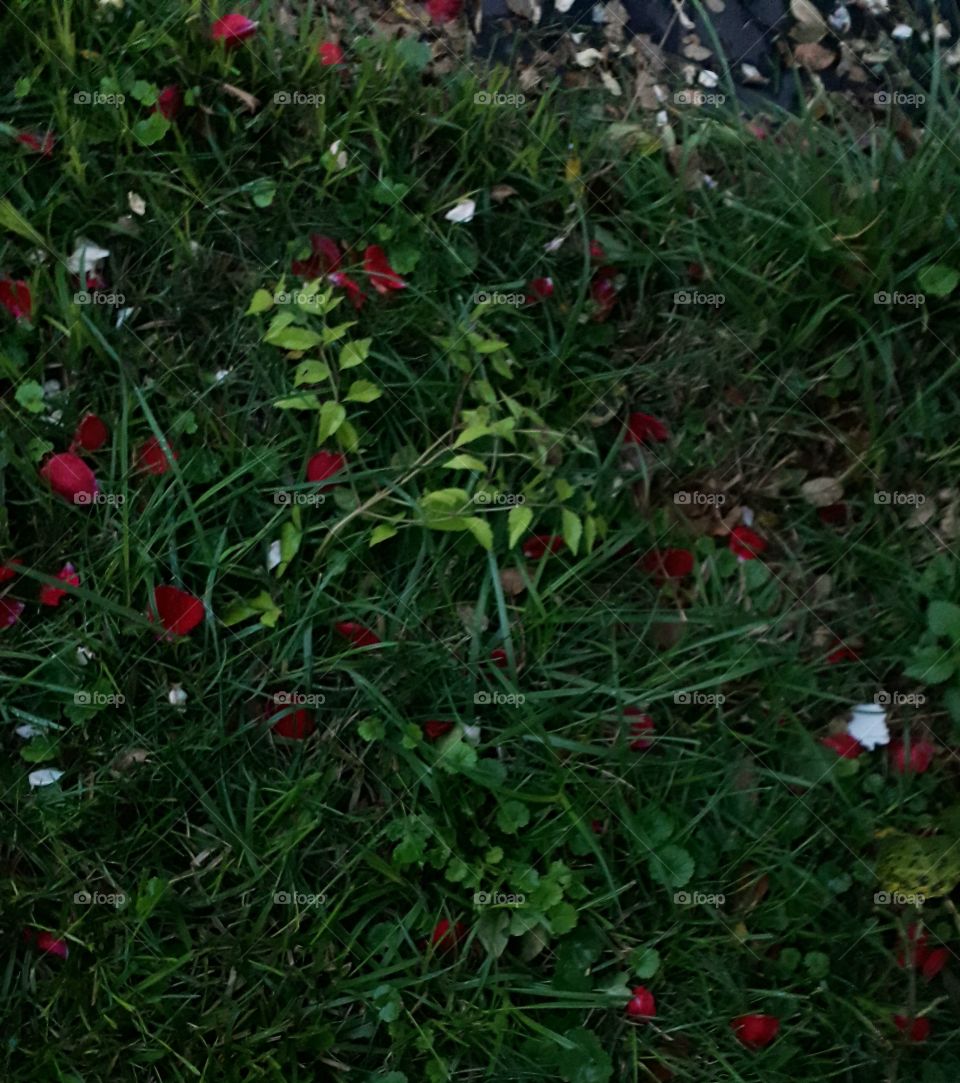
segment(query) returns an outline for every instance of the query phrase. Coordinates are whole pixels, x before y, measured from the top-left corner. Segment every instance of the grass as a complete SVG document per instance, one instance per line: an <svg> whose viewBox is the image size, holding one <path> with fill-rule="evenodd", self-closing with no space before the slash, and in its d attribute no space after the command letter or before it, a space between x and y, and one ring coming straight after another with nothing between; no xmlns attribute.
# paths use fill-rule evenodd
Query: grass
<svg viewBox="0 0 960 1083"><path fill-rule="evenodd" d="M0 996L5 1080L528 1080L683 1080L954 1079L959 1066L954 909L950 891L928 900L921 919L952 959L931 984L895 962L896 941L916 911L874 903L883 833L956 839L954 636L932 627L930 602L955 602L956 298L933 296L930 268L959 266L952 206L958 180L957 101L942 80L929 89L922 138L904 143L887 117L851 118L835 100L756 139L728 113L672 111L673 155L632 122L616 127L592 92L557 90L520 108L476 105L478 91L511 90L501 74L421 72L418 50L351 40L346 69L322 70L312 57L323 30L309 7L287 37L267 9L257 37L228 56L204 39L204 5L43 6L8 4L2 272L32 282L33 324L2 321L2 550L25 569L2 588L28 608L1 637L4 733ZM345 340L371 339L368 360L342 373L336 343L310 352L334 371L313 390L328 400L362 377L382 390L375 402L347 404L347 473L319 504L276 503L275 492L317 494L301 479L317 443L318 413L273 405L294 393L295 360L263 340L272 314L244 315L256 289L303 288L288 270L314 230L348 243L356 265L366 245L382 244L409 287L369 299L356 316L345 302L310 328L356 319ZM881 749L844 761L818 743L830 725L880 690L926 694L923 705L891 708L893 735L935 743L930 771L897 775ZM509 503L471 501L469 513L491 528L489 551L470 532L429 529L422 497L448 488L525 498L532 532L584 536L577 549L532 562L508 538ZM74 508L51 494L36 471L90 410L108 422L110 442L88 457L111 504ZM708 493L750 508L769 549L742 564L675 493ZM108 283L135 311L119 328L111 305L79 305L64 261L80 236L109 248ZM207 619L186 639L161 641L143 616L156 584L177 583L205 600ZM278 690L322 697L311 738L284 742L264 725L264 706ZM138 142L154 83L196 88L196 100L153 145ZM618 274L618 303L605 323L592 319L590 241L597 238ZM695 575L661 590L635 562L665 545L694 550ZM806 479L840 478L849 524L826 526L800 493ZM748 1011L777 1015L780 1037L757 1053L734 1041L729 1020ZM623 419L633 410L665 419L671 439L639 449L622 444ZM516 293L549 274L555 294L539 306L477 305L478 292ZM54 610L36 606L37 588L71 560L82 584ZM131 468L149 436L167 436L180 457L159 477ZM905 1044L889 1017L911 1008L933 1021L928 1042ZM486 406L499 431L454 449L466 411ZM624 708L647 710L656 724L652 748L633 750ZM623 1008L638 983L658 998L654 1022L630 1024ZM281 614L272 626L228 613L265 590ZM51 159L28 155L12 134L53 128L59 141ZM70 942L66 961L25 945L24 929L45 929ZM285 524L298 549L280 576L263 559ZM380 644L355 650L332 627L349 619L376 629ZM442 918L466 927L455 950L428 944ZM446 223L443 213L468 193L479 207L469 226ZM522 909L475 904L475 892L525 895ZM40 765L64 771L57 785L30 789L26 775ZM929 520L877 493L923 494ZM63 388L31 412L31 388L54 378ZM319 107L275 104L292 90L326 96ZM97 89L126 96L120 107L74 102ZM855 645L860 661L828 664L836 639ZM924 305L874 303L882 292L927 295ZM422 738L429 719L457 723L441 743ZM264 103L252 114L221 87L226 81ZM721 305L677 302L678 290L723 295ZM76 900L83 893L126 896L122 907ZM483 470L444 466L458 453L478 457ZM338 139L349 160L338 170L327 150ZM683 906L676 891L724 898ZM167 701L174 683L189 696L182 710ZM505 183L516 193L495 205L489 190ZM26 743L13 730L27 722L42 732ZM397 532L371 547L377 525Z"/></svg>

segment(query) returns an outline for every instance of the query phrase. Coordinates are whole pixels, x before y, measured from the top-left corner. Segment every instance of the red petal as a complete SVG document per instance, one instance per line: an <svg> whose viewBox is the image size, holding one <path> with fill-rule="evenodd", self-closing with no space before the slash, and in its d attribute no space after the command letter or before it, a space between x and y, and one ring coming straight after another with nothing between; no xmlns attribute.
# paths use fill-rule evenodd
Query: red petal
<svg viewBox="0 0 960 1083"><path fill-rule="evenodd" d="M339 44L331 42L323 42L318 45L317 51L322 65L327 66L333 66L344 62L345 58L344 50Z"/></svg>
<svg viewBox="0 0 960 1083"><path fill-rule="evenodd" d="M21 565L20 561L16 559L11 559L0 566L0 582L5 582L13 579L19 573L19 569Z"/></svg>
<svg viewBox="0 0 960 1083"><path fill-rule="evenodd" d="M648 1019L656 1016L656 1007L654 995L646 987L638 986L632 989L632 997L626 1008L627 1015L634 1018L643 1018Z"/></svg>
<svg viewBox="0 0 960 1083"><path fill-rule="evenodd" d="M441 24L451 21L459 17L462 11L462 0L427 0L427 11L432 21L436 23Z"/></svg>
<svg viewBox="0 0 960 1083"><path fill-rule="evenodd" d="M452 722L431 720L424 723L423 730L425 738L430 741L435 741L452 731L454 725Z"/></svg>
<svg viewBox="0 0 960 1083"><path fill-rule="evenodd" d="M272 731L279 736L287 739L302 740L308 737L315 732L316 728L313 712L301 707L291 711L290 707L293 701L294 697L288 694L286 698L287 702L283 702L283 696L278 696L268 705L267 712L268 718L283 712L288 712L271 726Z"/></svg>
<svg viewBox="0 0 960 1083"><path fill-rule="evenodd" d="M201 600L187 592L173 586L161 585L154 588L154 605L161 624L170 635L184 636L190 633L203 619L205 610Z"/></svg>
<svg viewBox="0 0 960 1083"><path fill-rule="evenodd" d="M32 298L30 288L27 282L3 277L0 281L0 305L3 305L14 319L22 319L29 320L32 313Z"/></svg>
<svg viewBox="0 0 960 1083"><path fill-rule="evenodd" d="M627 430L623 442L637 444L666 441L670 436L664 423L655 417L645 413L637 412L629 415L627 422Z"/></svg>
<svg viewBox="0 0 960 1083"><path fill-rule="evenodd" d="M617 291L613 281L608 272L613 270L609 268L602 268L594 277L590 285L590 295L596 306L592 318L597 322L603 322L608 318L617 300Z"/></svg>
<svg viewBox="0 0 960 1083"><path fill-rule="evenodd" d="M17 622L22 614L25 607L25 603L5 597L0 597L0 629L11 627Z"/></svg>
<svg viewBox="0 0 960 1083"><path fill-rule="evenodd" d="M905 1034L909 1041L919 1043L926 1041L930 1034L932 1028L928 1017L923 1017L910 1020L902 1014L895 1014L892 1019L896 1027Z"/></svg>
<svg viewBox="0 0 960 1083"><path fill-rule="evenodd" d="M607 259L605 251L600 243L595 240L591 240L589 248L590 259L600 262L604 262Z"/></svg>
<svg viewBox="0 0 960 1083"><path fill-rule="evenodd" d="M731 532L729 539L729 549L744 560L750 560L754 559L767 548L768 542L751 529L745 526L737 526Z"/></svg>
<svg viewBox="0 0 960 1083"><path fill-rule="evenodd" d="M934 948L929 952L925 960L922 964L922 973L924 978L929 981L944 968L949 959L950 954L947 948Z"/></svg>
<svg viewBox="0 0 960 1083"><path fill-rule="evenodd" d="M906 759L906 750L905 741L899 740L890 743L889 754L892 768L898 774L911 773L924 773L930 766L935 755L936 749L932 743L924 740L913 741L910 745L909 763Z"/></svg>
<svg viewBox="0 0 960 1083"><path fill-rule="evenodd" d="M693 572L694 562L694 556L691 551L678 548L669 548L664 550L653 550L645 555L641 563L644 571L653 576L656 581L661 584L670 579L681 579Z"/></svg>
<svg viewBox="0 0 960 1083"><path fill-rule="evenodd" d="M820 738L820 743L835 752L839 758L852 759L859 757L865 749L854 737L846 733L841 733Z"/></svg>
<svg viewBox="0 0 960 1083"><path fill-rule="evenodd" d="M780 1028L780 1021L774 1016L763 1014L749 1014L738 1017L730 1022L735 1035L742 1044L751 1049L759 1049L769 1044L776 1036Z"/></svg>
<svg viewBox="0 0 960 1083"><path fill-rule="evenodd" d="M55 937L49 932L31 929L24 929L23 938L25 942L31 944L42 954L51 954L63 959L68 957L69 949L66 941Z"/></svg>
<svg viewBox="0 0 960 1083"><path fill-rule="evenodd" d="M40 592L40 604L50 606L59 606L60 602L69 592L51 585L42 585ZM55 578L72 586L80 586L80 580L75 568L71 563L66 563Z"/></svg>
<svg viewBox="0 0 960 1083"><path fill-rule="evenodd" d="M108 438L108 429L104 422L97 416L93 414L86 414L77 425L73 440L73 444L87 451L95 451L100 449L106 442Z"/></svg>
<svg viewBox="0 0 960 1083"><path fill-rule="evenodd" d="M16 137L18 142L32 152L40 154L46 157L51 157L55 144L55 136L49 131L41 135L30 132L19 133Z"/></svg>
<svg viewBox="0 0 960 1083"><path fill-rule="evenodd" d="M560 536L550 535L534 535L526 540L522 548L523 555L528 559L536 560L541 559L548 554L556 553L565 547L564 539Z"/></svg>
<svg viewBox="0 0 960 1083"><path fill-rule="evenodd" d="M489 659L497 668L504 669L508 668L509 662L507 652L502 648L495 648L490 652Z"/></svg>
<svg viewBox="0 0 960 1083"><path fill-rule="evenodd" d="M311 256L306 260L293 261L291 265L292 273L309 280L316 279L333 272L337 272L342 262L342 255L339 245L331 237L315 233L310 235Z"/></svg>
<svg viewBox="0 0 960 1083"><path fill-rule="evenodd" d="M363 292L358 283L348 275L342 272L329 274L329 281L334 285L345 289L351 303L358 312L366 301L366 296Z"/></svg>
<svg viewBox="0 0 960 1083"><path fill-rule="evenodd" d="M258 23L239 13L230 13L215 21L211 27L211 35L213 39L223 41L227 47L234 47L253 36L256 32Z"/></svg>
<svg viewBox="0 0 960 1083"><path fill-rule="evenodd" d="M431 944L440 950L448 951L454 948L466 937L468 930L464 923L458 922L452 925L448 919L444 918L436 924L431 935Z"/></svg>
<svg viewBox="0 0 960 1083"><path fill-rule="evenodd" d="M347 621L348 622L339 622L334 625L336 632L347 639L356 647L365 647L378 644L382 641L373 631L360 623Z"/></svg>
<svg viewBox="0 0 960 1083"><path fill-rule="evenodd" d="M344 469L346 464L345 458L342 454L325 450L321 450L312 456L307 465L306 477L308 482L320 482L328 480Z"/></svg>
<svg viewBox="0 0 960 1083"><path fill-rule="evenodd" d="M154 475L163 475L169 471L170 465L163 444L155 437L151 435L141 446L137 455L137 465L139 469ZM170 447L171 457L175 460L179 460L179 454Z"/></svg>
<svg viewBox="0 0 960 1083"><path fill-rule="evenodd" d="M64 452L50 457L39 472L58 495L77 505L91 505L100 489L92 471L83 460L71 452Z"/></svg>
<svg viewBox="0 0 960 1083"><path fill-rule="evenodd" d="M364 256L364 269L367 274L374 289L381 294L386 294L393 290L398 290L406 288L408 284L391 268L384 251L380 246L371 245L366 248Z"/></svg>
<svg viewBox="0 0 960 1083"><path fill-rule="evenodd" d="M172 84L163 88L159 93L157 101L153 108L152 112L157 112L166 119L172 121L177 117L181 110L183 103L183 95L179 84Z"/></svg>
<svg viewBox="0 0 960 1083"><path fill-rule="evenodd" d="M525 299L527 304L538 303L551 297L554 291L554 287L552 278L546 277L540 277L530 281Z"/></svg>

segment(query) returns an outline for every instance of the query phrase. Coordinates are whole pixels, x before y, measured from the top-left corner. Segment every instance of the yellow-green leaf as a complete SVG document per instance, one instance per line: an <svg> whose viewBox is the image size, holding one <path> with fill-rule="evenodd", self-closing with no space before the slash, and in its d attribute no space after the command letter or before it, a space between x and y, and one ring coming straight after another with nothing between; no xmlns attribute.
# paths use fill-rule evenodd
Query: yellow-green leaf
<svg viewBox="0 0 960 1083"><path fill-rule="evenodd" d="M281 528L280 547L281 563L277 566L276 573L278 578L282 576L299 550L303 536L302 533L292 521L286 521Z"/></svg>
<svg viewBox="0 0 960 1083"><path fill-rule="evenodd" d="M350 321L330 327L328 326L323 328L323 337L324 345L329 345L340 339L351 327L355 326L355 321Z"/></svg>
<svg viewBox="0 0 960 1083"><path fill-rule="evenodd" d="M265 337L265 341L270 344L286 350L297 351L308 350L319 344L322 340L320 336L309 329L290 325L275 333L270 333Z"/></svg>
<svg viewBox="0 0 960 1083"><path fill-rule="evenodd" d="M363 363L367 359L373 339L367 338L345 343L340 351L339 360L341 369L347 369L355 367Z"/></svg>
<svg viewBox="0 0 960 1083"><path fill-rule="evenodd" d="M351 452L356 450L360 444L360 440L359 435L355 427L348 421L344 420L341 424L336 433L337 443L346 451Z"/></svg>
<svg viewBox="0 0 960 1083"><path fill-rule="evenodd" d="M565 479L561 478L557 478L554 483L557 496L560 501L565 501L574 494L574 487Z"/></svg>
<svg viewBox="0 0 960 1083"><path fill-rule="evenodd" d="M395 536L398 532L397 528L390 524L379 524L371 533L368 547L372 547Z"/></svg>
<svg viewBox="0 0 960 1083"><path fill-rule="evenodd" d="M578 515L568 509L562 509L562 532L565 543L573 555L577 554L583 532L583 525Z"/></svg>
<svg viewBox="0 0 960 1083"><path fill-rule="evenodd" d="M317 395L313 393L304 393L281 399L274 403L275 407L281 409L317 409L321 406Z"/></svg>
<svg viewBox="0 0 960 1083"><path fill-rule="evenodd" d="M330 375L330 370L327 364L318 360L306 360L297 365L294 382L296 386L319 383L327 379Z"/></svg>
<svg viewBox="0 0 960 1083"><path fill-rule="evenodd" d="M482 471L486 471L486 464L477 458L467 454L464 454L456 456L444 464L445 468L450 469L464 469Z"/></svg>
<svg viewBox="0 0 960 1083"><path fill-rule="evenodd" d="M256 314L269 310L273 306L274 302L273 297L270 292L264 289L257 289L254 294L247 311L245 315Z"/></svg>
<svg viewBox="0 0 960 1083"><path fill-rule="evenodd" d="M382 395L382 390L370 381L364 380L357 380L352 383L346 396L345 401L365 403L374 401Z"/></svg>
<svg viewBox="0 0 960 1083"><path fill-rule="evenodd" d="M468 426L459 436L455 442L454 447L459 447L480 438L491 434L492 430L486 425L479 424Z"/></svg>
<svg viewBox="0 0 960 1083"><path fill-rule="evenodd" d="M470 497L463 488L447 488L426 493L422 496L420 502L423 509L429 512L448 512L461 511L470 504Z"/></svg>
<svg viewBox="0 0 960 1083"><path fill-rule="evenodd" d="M522 535L528 530L533 518L533 510L525 505L515 505L508 514L508 525L509 535L508 544L509 548L513 548Z"/></svg>
<svg viewBox="0 0 960 1083"><path fill-rule="evenodd" d="M318 443L321 443L336 432L346 419L346 412L344 407L340 404L331 400L323 403L320 409L318 436Z"/></svg>
<svg viewBox="0 0 960 1083"><path fill-rule="evenodd" d="M476 516L466 518L466 525L468 530L485 550L491 551L493 547L493 538L491 528L487 520Z"/></svg>

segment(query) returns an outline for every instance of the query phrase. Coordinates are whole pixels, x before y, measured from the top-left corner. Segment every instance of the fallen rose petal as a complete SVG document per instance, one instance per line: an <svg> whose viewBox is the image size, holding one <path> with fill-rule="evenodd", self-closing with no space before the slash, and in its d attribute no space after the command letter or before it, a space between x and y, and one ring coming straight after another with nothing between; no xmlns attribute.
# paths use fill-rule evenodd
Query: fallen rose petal
<svg viewBox="0 0 960 1083"><path fill-rule="evenodd" d="M161 90L152 111L158 113L169 121L174 121L182 109L183 101L183 94L181 88L178 84L170 84Z"/></svg>
<svg viewBox="0 0 960 1083"><path fill-rule="evenodd" d="M366 296L357 282L347 274L342 272L331 273L328 277L329 281L335 286L345 289L347 293L348 298L355 309L358 311L362 308L366 300Z"/></svg>
<svg viewBox="0 0 960 1083"><path fill-rule="evenodd" d="M926 958L921 965L921 969L922 975L926 981L930 981L934 977L942 970L949 960L950 954L948 949L942 947L929 950Z"/></svg>
<svg viewBox="0 0 960 1083"><path fill-rule="evenodd" d="M771 1043L776 1036L780 1028L780 1021L775 1016L764 1014L748 1014L733 1019L730 1024L738 1040L746 1047L752 1049L759 1049Z"/></svg>
<svg viewBox="0 0 960 1083"><path fill-rule="evenodd" d="M694 566L694 556L691 551L679 548L669 548L662 550L653 550L644 556L641 563L643 570L654 578L657 583L661 585L670 579L681 579L692 573Z"/></svg>
<svg viewBox="0 0 960 1083"><path fill-rule="evenodd" d="M345 59L345 52L339 44L332 42L322 42L318 44L317 51L321 64L325 66L332 66L343 63Z"/></svg>
<svg viewBox="0 0 960 1083"><path fill-rule="evenodd" d="M25 607L25 603L5 597L0 597L0 629L12 627L20 619Z"/></svg>
<svg viewBox="0 0 960 1083"><path fill-rule="evenodd" d="M26 281L13 279L7 277L0 279L0 303L10 314L15 320L30 320L32 313L32 297L29 285Z"/></svg>
<svg viewBox="0 0 960 1083"><path fill-rule="evenodd" d="M846 759L853 759L858 757L863 753L864 749L860 742L848 733L841 733L820 738L820 743L835 752L838 757Z"/></svg>
<svg viewBox="0 0 960 1083"><path fill-rule="evenodd" d="M53 491L75 505L91 505L100 491L94 473L85 462L72 452L65 452L51 456L40 470L40 474L48 483Z"/></svg>
<svg viewBox="0 0 960 1083"><path fill-rule="evenodd" d="M624 442L630 444L641 444L655 442L663 442L669 439L669 433L664 423L652 415L640 412L630 413L627 420L626 433L624 437Z"/></svg>
<svg viewBox="0 0 960 1083"><path fill-rule="evenodd" d="M592 279L590 285L590 295L595 305L592 317L595 322L603 322L608 318L616 304L618 294L612 275L614 273L612 268L601 268Z"/></svg>
<svg viewBox="0 0 960 1083"><path fill-rule="evenodd" d="M86 414L78 424L73 437L72 445L87 451L97 451L106 443L109 436L107 426L99 417L93 414Z"/></svg>
<svg viewBox="0 0 960 1083"><path fill-rule="evenodd" d="M654 995L650 990L643 986L632 987L632 995L626 1007L626 1014L632 1018L649 1019L656 1017L656 1007Z"/></svg>
<svg viewBox="0 0 960 1083"><path fill-rule="evenodd" d="M171 636L186 636L203 620L205 612L202 600L175 586L161 585L154 588L154 606L160 622L167 633Z"/></svg>
<svg viewBox="0 0 960 1083"><path fill-rule="evenodd" d="M911 1043L923 1043L929 1038L932 1028L928 1018L922 1017L911 1020L906 1016L901 1014L894 1014L892 1018L895 1025Z"/></svg>
<svg viewBox="0 0 960 1083"><path fill-rule="evenodd" d="M23 934L24 941L34 947L42 954L50 954L65 960L68 956L69 948L66 941L55 937L50 932L33 929L24 929Z"/></svg>
<svg viewBox="0 0 960 1083"><path fill-rule="evenodd" d="M490 652L489 661L496 667L502 669L508 668L509 662L507 653L504 648L495 648Z"/></svg>
<svg viewBox="0 0 960 1083"><path fill-rule="evenodd" d="M312 280L337 271L342 264L342 253L338 244L333 238L319 233L312 233L309 238L311 250L311 256L305 260L294 260L291 265L291 272L307 280Z"/></svg>
<svg viewBox="0 0 960 1083"><path fill-rule="evenodd" d="M846 662L856 662L860 661L860 657L856 650L839 640L835 640L833 648L826 657L827 664L834 665Z"/></svg>
<svg viewBox="0 0 960 1083"><path fill-rule="evenodd" d="M244 41L252 37L257 31L258 23L239 13L230 13L216 20L212 25L210 31L213 40L222 41L227 48L233 48L238 46Z"/></svg>
<svg viewBox="0 0 960 1083"><path fill-rule="evenodd" d="M552 278L548 277L540 277L534 279L529 282L525 298L525 303L529 305L541 302L551 297L554 291L554 286Z"/></svg>
<svg viewBox="0 0 960 1083"><path fill-rule="evenodd" d="M313 455L307 463L306 478L308 482L316 483L325 481L333 477L344 469L346 465L346 460L343 454L326 450L321 450ZM323 489L328 489L332 486L324 486Z"/></svg>
<svg viewBox="0 0 960 1083"><path fill-rule="evenodd" d="M446 952L456 948L461 941L468 935L468 929L461 921L453 924L448 919L444 918L437 923L432 932L430 942L435 949Z"/></svg>
<svg viewBox="0 0 960 1083"><path fill-rule="evenodd" d="M422 727L425 739L432 742L439 739L452 731L454 727L454 722L432 720L424 723Z"/></svg>
<svg viewBox="0 0 960 1083"><path fill-rule="evenodd" d="M462 0L427 0L427 11L432 21L439 24L443 24L459 17L462 11Z"/></svg>
<svg viewBox="0 0 960 1083"><path fill-rule="evenodd" d="M407 283L391 268L384 251L380 246L371 245L366 248L364 256L364 269L367 274L374 289L381 294L387 294L394 290L399 290L407 288Z"/></svg>
<svg viewBox="0 0 960 1083"><path fill-rule="evenodd" d="M600 262L604 262L607 258L603 246L596 240L591 240L589 247L589 255L592 260Z"/></svg>
<svg viewBox="0 0 960 1083"><path fill-rule="evenodd" d="M69 592L51 585L42 585L40 591L39 601L41 605L57 607ZM80 580L75 568L71 563L66 563L57 574L57 579L72 586L80 586Z"/></svg>
<svg viewBox="0 0 960 1083"><path fill-rule="evenodd" d="M29 773L28 780L30 787L35 788L43 787L57 782L64 774L64 772L53 768L42 768Z"/></svg>
<svg viewBox="0 0 960 1083"><path fill-rule="evenodd" d="M638 708L632 706L625 708L623 715L630 720L629 725L629 732L632 739L629 746L632 751L643 751L653 746L652 736L655 726L654 722L650 715L645 713Z"/></svg>
<svg viewBox="0 0 960 1083"><path fill-rule="evenodd" d="M19 572L22 563L16 559L12 559L0 565L0 582L4 582L14 579Z"/></svg>
<svg viewBox="0 0 960 1083"><path fill-rule="evenodd" d="M271 731L280 737L295 740L303 740L315 732L316 726L313 712L305 708L300 707L292 711L288 710L294 698L288 693L277 695L267 708L267 715L268 719L282 712L288 712L271 725Z"/></svg>
<svg viewBox="0 0 960 1083"><path fill-rule="evenodd" d="M150 474L159 476L168 472L171 468L167 455L167 451L164 444L154 436L150 436L139 448L136 461L137 468ZM173 460L179 460L179 454L170 447L169 452Z"/></svg>
<svg viewBox="0 0 960 1083"><path fill-rule="evenodd" d="M888 752L892 769L898 774L911 773L923 773L930 767L936 752L935 746L930 741L920 740L910 742L909 758L907 758L905 741L897 740L890 744Z"/></svg>
<svg viewBox="0 0 960 1083"><path fill-rule="evenodd" d="M741 525L733 528L730 534L728 545L730 550L742 561L754 560L768 547L768 542L749 527Z"/></svg>
<svg viewBox="0 0 960 1083"><path fill-rule="evenodd" d="M55 137L51 131L42 134L30 132L19 133L16 137L16 141L33 153L36 153L48 158L52 156L55 145Z"/></svg>
<svg viewBox="0 0 960 1083"><path fill-rule="evenodd" d="M350 641L354 647L365 647L379 644L381 640L371 629L357 622L349 621L345 622L339 622L334 625L336 632Z"/></svg>
<svg viewBox="0 0 960 1083"><path fill-rule="evenodd" d="M566 547L562 536L550 535L533 535L524 542L522 552L527 559L538 560L549 554L554 554Z"/></svg>

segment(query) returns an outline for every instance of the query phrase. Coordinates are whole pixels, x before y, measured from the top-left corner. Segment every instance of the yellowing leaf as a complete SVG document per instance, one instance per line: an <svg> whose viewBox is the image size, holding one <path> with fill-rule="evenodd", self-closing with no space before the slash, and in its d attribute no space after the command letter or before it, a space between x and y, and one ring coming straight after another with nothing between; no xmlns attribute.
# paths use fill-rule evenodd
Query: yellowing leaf
<svg viewBox="0 0 960 1083"><path fill-rule="evenodd" d="M270 292L264 289L258 289L254 294L245 315L255 314L269 310L274 304L273 297Z"/></svg>
<svg viewBox="0 0 960 1083"><path fill-rule="evenodd" d="M466 469L480 471L486 471L486 464L477 458L467 454L464 454L456 456L443 465L448 469Z"/></svg>
<svg viewBox="0 0 960 1083"><path fill-rule="evenodd" d="M340 369L348 369L360 365L367 359L373 339L367 338L345 343L340 352Z"/></svg>
<svg viewBox="0 0 960 1083"><path fill-rule="evenodd" d="M568 509L562 509L562 534L567 547L573 555L577 554L583 531L583 525L578 515Z"/></svg>
<svg viewBox="0 0 960 1083"><path fill-rule="evenodd" d="M344 401L354 402L367 403L377 400L382 394L382 390L370 381L364 380L357 380L352 383Z"/></svg>
<svg viewBox="0 0 960 1083"><path fill-rule="evenodd" d="M512 549L517 543L521 536L526 533L533 519L533 510L525 505L515 505L508 514L508 528L509 532L508 545Z"/></svg>
<svg viewBox="0 0 960 1083"><path fill-rule="evenodd" d="M323 403L320 409L318 436L318 443L321 443L336 432L344 422L346 418L345 408L340 404L331 400Z"/></svg>

